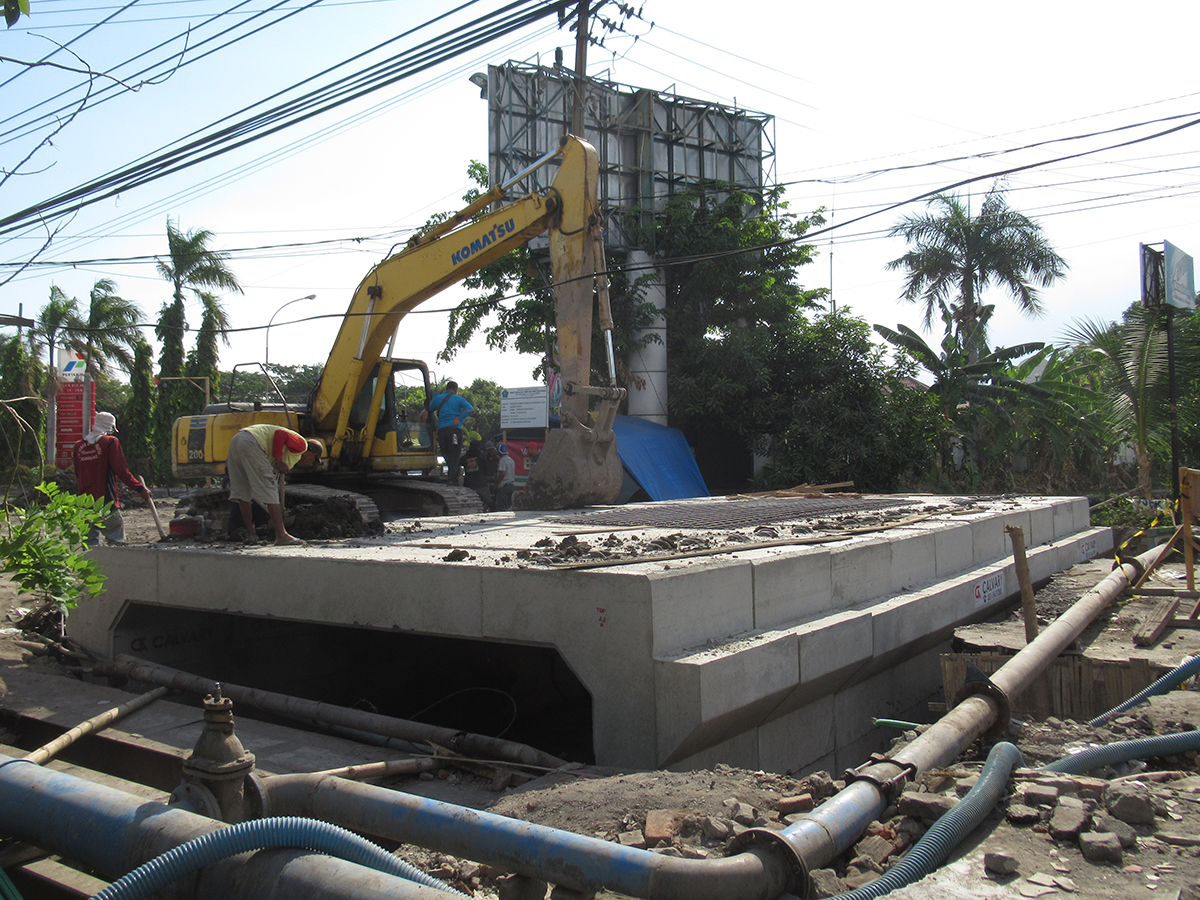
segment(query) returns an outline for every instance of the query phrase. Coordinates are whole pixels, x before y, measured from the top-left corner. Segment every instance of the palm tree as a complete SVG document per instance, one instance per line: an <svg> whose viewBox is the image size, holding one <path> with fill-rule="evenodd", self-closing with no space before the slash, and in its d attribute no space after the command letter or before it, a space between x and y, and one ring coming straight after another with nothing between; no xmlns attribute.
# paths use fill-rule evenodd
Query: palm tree
<svg viewBox="0 0 1200 900"><path fill-rule="evenodd" d="M1039 224L1007 206L1004 184L997 182L986 196L976 218L956 195L939 194L929 201L926 213L906 217L889 231L892 236L903 237L911 247L907 253L887 264L889 269L904 269L908 273L902 300L925 303L923 324L928 331L940 302L947 303L964 332L974 331L973 325L983 322L983 307L979 296L991 284L1009 292L1022 312L1038 317L1044 310L1037 287L1047 287L1065 275L1067 265L1046 239ZM978 350L972 350L972 360L978 358Z"/></svg>
<svg viewBox="0 0 1200 900"><path fill-rule="evenodd" d="M156 328L156 334L162 345L160 357L160 376L176 378L184 375L186 359L183 336L187 326L183 292L188 289L198 292L212 288L242 292L236 277L227 264L228 254L211 250L208 246L214 235L206 229L194 229L184 233L167 219L168 256L157 261L157 271L173 285L172 301L164 304ZM173 422L188 406L188 391L195 390L177 381L161 384L155 419L155 435L160 474L165 475L168 466L170 433ZM210 305L203 297L207 319ZM221 305L213 298L212 304ZM221 322L225 321L222 309Z"/></svg>
<svg viewBox="0 0 1200 900"><path fill-rule="evenodd" d="M1123 324L1104 324L1089 320L1078 321L1068 332L1068 337L1076 347L1100 358L1103 370L1102 389L1107 398L1108 419L1114 431L1126 441L1132 442L1138 468L1138 489L1144 499L1151 500L1152 482L1151 471L1155 455L1169 453L1169 441L1162 389L1168 377L1168 339L1157 312L1137 305L1128 310Z"/></svg>
<svg viewBox="0 0 1200 900"><path fill-rule="evenodd" d="M57 285L51 285L49 300L39 313L31 335L31 341L39 341L45 344L48 356L47 376L45 391L48 403L46 423L46 461L51 464L55 459L55 446L57 425L56 408L58 385L56 353L60 346L70 349L79 349L77 337L83 324L77 299L68 297Z"/></svg>
<svg viewBox="0 0 1200 900"><path fill-rule="evenodd" d="M140 331L141 311L137 305L118 296L115 281L102 277L95 282L89 294L89 302L84 329L81 335L86 363L84 390L84 398L90 396L91 384L95 378L109 374L113 365L128 373L132 372L134 359L133 350L142 339ZM84 431L91 423L84 421Z"/></svg>

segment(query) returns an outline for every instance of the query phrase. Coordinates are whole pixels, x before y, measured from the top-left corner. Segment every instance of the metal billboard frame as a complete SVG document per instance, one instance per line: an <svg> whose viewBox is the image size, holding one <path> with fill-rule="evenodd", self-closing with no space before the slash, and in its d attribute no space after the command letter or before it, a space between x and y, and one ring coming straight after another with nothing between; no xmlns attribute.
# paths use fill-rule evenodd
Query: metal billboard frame
<svg viewBox="0 0 1200 900"><path fill-rule="evenodd" d="M641 212L643 228L672 194L694 187L723 183L760 195L775 178L774 116L654 90L634 88L601 79L588 79L585 85L584 136L597 149L600 166L599 198L607 221L606 247L611 250L646 249L629 229L629 214ZM510 62L488 68L489 178L492 185L506 181L553 149L570 127L574 101L574 75L566 69ZM528 190L548 188L558 167L552 164L537 171L523 187Z"/></svg>

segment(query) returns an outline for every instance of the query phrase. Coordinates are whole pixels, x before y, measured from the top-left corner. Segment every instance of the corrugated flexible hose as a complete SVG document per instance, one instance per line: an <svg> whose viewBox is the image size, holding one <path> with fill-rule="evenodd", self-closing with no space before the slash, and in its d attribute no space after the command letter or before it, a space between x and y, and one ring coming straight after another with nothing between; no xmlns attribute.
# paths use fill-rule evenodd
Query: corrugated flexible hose
<svg viewBox="0 0 1200 900"><path fill-rule="evenodd" d="M133 870L95 895L93 900L131 900L148 897L177 879L228 857L254 850L283 848L306 849L342 859L440 890L460 898L467 897L367 840L343 828L316 820L297 817L275 817L248 821L211 832L179 846Z"/></svg>
<svg viewBox="0 0 1200 900"><path fill-rule="evenodd" d="M911 883L932 872L945 861L956 846L983 821L1006 791L1011 772L1024 763L1018 748L1011 743L1003 742L995 745L990 752L976 784L953 808L938 820L898 863L877 879L839 896L836 900L871 900Z"/></svg>
<svg viewBox="0 0 1200 900"><path fill-rule="evenodd" d="M1042 767L1042 771L1057 772L1071 774L1081 774L1106 765L1112 765L1133 759L1164 756L1194 750L1200 750L1200 731L1188 731L1174 734L1155 736L1103 745L1070 755Z"/></svg>

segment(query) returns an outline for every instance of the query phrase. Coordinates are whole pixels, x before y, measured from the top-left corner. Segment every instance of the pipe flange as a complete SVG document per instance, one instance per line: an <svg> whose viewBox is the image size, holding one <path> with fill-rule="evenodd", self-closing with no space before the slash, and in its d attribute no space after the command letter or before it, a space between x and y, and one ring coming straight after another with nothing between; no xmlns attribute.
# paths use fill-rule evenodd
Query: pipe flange
<svg viewBox="0 0 1200 900"><path fill-rule="evenodd" d="M981 695L992 699L997 707L997 716L995 722L981 737L994 742L1006 736L1011 719L1011 703L1005 691L988 679L980 681L969 681L964 683L955 695L953 706L956 706L972 696Z"/></svg>
<svg viewBox="0 0 1200 900"><path fill-rule="evenodd" d="M877 753L871 755L869 761L856 768L846 769L843 778L847 785L855 781L865 780L872 784L878 789L889 804L894 802L910 779L915 779L919 774L918 767L913 763L900 761ZM900 772L886 780L869 773L869 769L884 764L899 767Z"/></svg>
<svg viewBox="0 0 1200 900"><path fill-rule="evenodd" d="M783 837L781 833L765 828L751 828L735 836L729 843L726 857L756 850L765 851L771 859L783 863L787 880L784 892L805 900L811 897L811 883L806 865L794 846Z"/></svg>
<svg viewBox="0 0 1200 900"><path fill-rule="evenodd" d="M168 806L180 806L196 814L213 819L222 820L220 805L215 795L204 785L198 782L184 781L171 794L168 801Z"/></svg>
<svg viewBox="0 0 1200 900"><path fill-rule="evenodd" d="M270 809L269 792L264 782L263 777L256 772L252 772L246 776L243 788L244 794L243 806L244 810L244 819L249 820L267 817L271 815Z"/></svg>

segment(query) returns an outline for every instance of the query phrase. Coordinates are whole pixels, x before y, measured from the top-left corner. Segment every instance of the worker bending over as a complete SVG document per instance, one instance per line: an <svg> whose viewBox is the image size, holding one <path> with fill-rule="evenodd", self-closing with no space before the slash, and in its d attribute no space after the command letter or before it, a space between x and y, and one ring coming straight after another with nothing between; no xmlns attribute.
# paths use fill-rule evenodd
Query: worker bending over
<svg viewBox="0 0 1200 900"><path fill-rule="evenodd" d="M244 524L246 543L257 543L253 520L252 502L257 502L267 509L274 529L276 546L301 545L304 541L289 534L285 527L281 497L281 477L297 466L314 466L324 454L324 446L319 440L306 438L284 427L267 424L255 424L242 429L231 439L227 463L230 486L230 499L238 503Z"/></svg>

